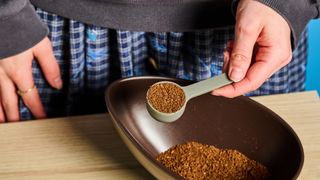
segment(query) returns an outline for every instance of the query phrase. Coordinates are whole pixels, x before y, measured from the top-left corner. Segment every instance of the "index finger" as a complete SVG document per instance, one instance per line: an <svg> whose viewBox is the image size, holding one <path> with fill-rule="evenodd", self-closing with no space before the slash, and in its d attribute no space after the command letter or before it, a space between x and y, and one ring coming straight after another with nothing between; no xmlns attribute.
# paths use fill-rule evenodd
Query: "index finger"
<svg viewBox="0 0 320 180"><path fill-rule="evenodd" d="M231 98L237 96L242 95L251 91L255 90L261 86L265 81L267 79L277 70L281 67L283 66L282 61L277 61L277 57L276 54L270 53L272 50L264 52L263 51L257 52L257 59L255 63L251 66L247 72L247 73L244 78L240 81L227 86L222 87L213 91L212 94L215 95L223 96ZM263 57L260 59L258 58Z"/></svg>
<svg viewBox="0 0 320 180"><path fill-rule="evenodd" d="M247 76L243 79L242 80L220 88L213 91L212 94L231 98L242 95L248 92L255 90L262 85L265 81L270 75L269 71L264 70L260 70L262 66L262 69L265 63L259 62L258 62L251 67L247 73Z"/></svg>

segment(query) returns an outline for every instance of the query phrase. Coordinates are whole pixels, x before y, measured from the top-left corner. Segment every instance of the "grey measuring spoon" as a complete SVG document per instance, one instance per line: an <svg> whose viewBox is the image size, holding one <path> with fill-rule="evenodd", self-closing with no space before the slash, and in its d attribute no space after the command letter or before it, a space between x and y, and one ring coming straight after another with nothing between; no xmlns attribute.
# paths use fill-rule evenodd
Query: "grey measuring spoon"
<svg viewBox="0 0 320 180"><path fill-rule="evenodd" d="M225 73L221 74L221 75L210 78L206 80L200 81L196 83L186 86L181 86L173 82L169 81L161 81L156 83L151 86L158 85L162 83L170 83L175 85L183 90L184 96L184 101L182 107L176 111L171 113L167 113L163 112L157 110L148 99L150 88L149 89L147 93L147 101L146 105L148 111L152 117L159 121L168 123L176 121L179 117L181 117L185 109L187 102L191 99L195 97L209 92L213 90L229 84L233 82L229 79Z"/></svg>

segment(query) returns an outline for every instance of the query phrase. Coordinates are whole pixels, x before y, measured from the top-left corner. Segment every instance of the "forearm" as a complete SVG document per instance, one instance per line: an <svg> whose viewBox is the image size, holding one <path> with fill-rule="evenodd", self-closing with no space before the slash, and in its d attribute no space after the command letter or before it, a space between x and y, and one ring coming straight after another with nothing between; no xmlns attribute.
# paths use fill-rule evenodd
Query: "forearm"
<svg viewBox="0 0 320 180"><path fill-rule="evenodd" d="M33 8L28 0L2 0L0 3L0 59L14 55L24 51L32 47L36 44L46 36L48 31L46 27L40 20L37 16Z"/></svg>

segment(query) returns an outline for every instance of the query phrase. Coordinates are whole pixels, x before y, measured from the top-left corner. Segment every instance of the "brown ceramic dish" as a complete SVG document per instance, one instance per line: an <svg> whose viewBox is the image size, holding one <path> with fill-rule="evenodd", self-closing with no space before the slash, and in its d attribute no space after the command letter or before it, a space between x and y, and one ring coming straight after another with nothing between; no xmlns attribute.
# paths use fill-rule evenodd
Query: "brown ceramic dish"
<svg viewBox="0 0 320 180"><path fill-rule="evenodd" d="M217 97L207 94L200 96L189 101L185 111L181 118L172 123L163 123L153 119L146 110L146 92L151 85L162 80L173 81L181 85L187 85L192 82L188 81L170 78L145 76L123 79L119 80L111 84L107 90L105 98L109 112L113 120L115 127L128 147L141 164L158 179L176 179L180 178L155 160L155 157L160 153L177 144L184 143L188 141L196 141L222 148L236 149L252 159L264 164L269 170L272 175L272 179L297 179L303 164L303 149L299 139L290 126L282 119L272 111L260 104L248 98L243 96L231 99L221 97Z"/></svg>

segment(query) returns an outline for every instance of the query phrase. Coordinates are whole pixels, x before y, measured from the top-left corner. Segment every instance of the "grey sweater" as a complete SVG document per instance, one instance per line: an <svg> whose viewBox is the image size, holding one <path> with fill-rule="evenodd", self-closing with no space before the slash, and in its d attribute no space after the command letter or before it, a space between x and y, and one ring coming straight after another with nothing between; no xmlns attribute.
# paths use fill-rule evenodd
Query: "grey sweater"
<svg viewBox="0 0 320 180"><path fill-rule="evenodd" d="M117 29L137 31L189 31L205 29L230 25L234 25L234 18L232 14L232 4L236 4L237 0L78 0L74 1L64 0L31 0L31 3L27 0L0 0L0 59L19 53L33 46L46 36L48 32L47 28L38 18L31 4L42 9L68 18L77 20L94 25ZM291 27L293 40L294 46L299 36L310 19L319 18L319 10L320 0L258 0L274 9L285 18Z"/></svg>

